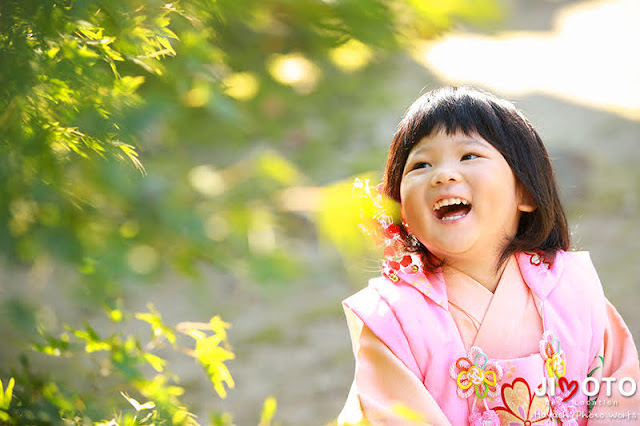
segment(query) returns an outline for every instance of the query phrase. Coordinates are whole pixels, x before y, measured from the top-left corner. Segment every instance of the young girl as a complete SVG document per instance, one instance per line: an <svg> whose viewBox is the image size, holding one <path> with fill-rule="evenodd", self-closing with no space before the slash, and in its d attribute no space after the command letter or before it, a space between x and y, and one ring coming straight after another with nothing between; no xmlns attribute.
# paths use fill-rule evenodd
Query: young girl
<svg viewBox="0 0 640 426"><path fill-rule="evenodd" d="M408 109L392 141L385 172L382 193L401 204L402 224L381 220L390 248L401 241L402 249L383 262L382 276L371 280L366 288L344 301L356 361L355 378L338 423L407 424L419 416L423 423L439 425L540 425L629 424L640 423L640 372L636 347L623 320L606 298L587 252L571 252L568 228L548 154L535 128L511 103L471 88L446 87L424 94Z"/></svg>

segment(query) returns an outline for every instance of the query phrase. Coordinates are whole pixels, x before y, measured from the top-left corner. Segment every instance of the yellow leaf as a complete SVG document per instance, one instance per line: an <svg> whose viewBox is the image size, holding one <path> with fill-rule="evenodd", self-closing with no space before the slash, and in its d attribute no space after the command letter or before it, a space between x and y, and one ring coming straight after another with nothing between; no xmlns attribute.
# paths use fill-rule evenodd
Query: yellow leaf
<svg viewBox="0 0 640 426"><path fill-rule="evenodd" d="M122 55L117 51L106 45L104 47L103 45L104 52L112 59L116 61L123 61L124 59Z"/></svg>
<svg viewBox="0 0 640 426"><path fill-rule="evenodd" d="M88 353L100 351L106 351L111 350L111 346L109 343L103 342L96 342L94 343L88 343L85 347L85 351Z"/></svg>
<svg viewBox="0 0 640 426"><path fill-rule="evenodd" d="M88 49L87 46L81 46L78 48L78 52L80 57L89 58L98 58L99 56L97 53L92 50Z"/></svg>
<svg viewBox="0 0 640 426"><path fill-rule="evenodd" d="M56 46L55 46L53 47L52 47L46 51L47 56L49 56L49 58L54 58L59 51L60 51L60 47Z"/></svg>
<svg viewBox="0 0 640 426"><path fill-rule="evenodd" d="M171 344L175 344L176 339L173 330L164 324L160 315L154 308L153 304L149 303L148 302L147 306L151 313L136 313L134 317L140 320L146 322L151 325L154 336L164 336Z"/></svg>
<svg viewBox="0 0 640 426"><path fill-rule="evenodd" d="M161 45L172 54L175 55L176 53L169 41L166 38L162 37L156 37L156 38Z"/></svg>
<svg viewBox="0 0 640 426"><path fill-rule="evenodd" d="M3 385L0 379L0 409L7 410L11 402L12 398L13 389L15 384L15 381L13 377L11 377L7 386L6 390L3 390Z"/></svg>
<svg viewBox="0 0 640 426"><path fill-rule="evenodd" d="M178 36L172 31L171 30L167 28L163 28L163 30L162 30L167 36L176 40L179 40Z"/></svg>
<svg viewBox="0 0 640 426"><path fill-rule="evenodd" d="M166 365L167 361L164 359L155 355L149 353L145 353L143 356L144 358L156 371L161 372L164 370L164 366Z"/></svg>
<svg viewBox="0 0 640 426"><path fill-rule="evenodd" d="M284 185L290 186L298 182L302 177L301 173L297 170L293 164L281 155L273 151L269 151L261 155L257 160L257 169L268 177Z"/></svg>
<svg viewBox="0 0 640 426"><path fill-rule="evenodd" d="M221 343L228 347L226 339L226 329L230 327L230 323L225 323L219 316L215 316L210 321L209 326L214 334L208 337L203 331L195 329L188 330L187 334L196 340L196 346L191 354L205 369L215 390L222 399L226 398L226 387L233 388L235 384L229 371L223 362L234 358L235 356L231 351L219 346Z"/></svg>
<svg viewBox="0 0 640 426"><path fill-rule="evenodd" d="M277 402L275 397L271 396L266 399L264 403L260 421L259 426L270 426L277 409Z"/></svg>
<svg viewBox="0 0 640 426"><path fill-rule="evenodd" d="M222 321L221 317L216 315L217 316L212 317L210 321L211 330L223 340L227 340L227 335L225 330L230 328L232 324Z"/></svg>
<svg viewBox="0 0 640 426"><path fill-rule="evenodd" d="M146 174L146 171L140 160L138 158L138 153L132 145L125 144L121 142L112 142L121 149L134 164L135 166L143 175Z"/></svg>
<svg viewBox="0 0 640 426"><path fill-rule="evenodd" d="M183 408L179 408L174 414L172 418L172 424L177 425L199 425L195 420L195 415L187 411Z"/></svg>

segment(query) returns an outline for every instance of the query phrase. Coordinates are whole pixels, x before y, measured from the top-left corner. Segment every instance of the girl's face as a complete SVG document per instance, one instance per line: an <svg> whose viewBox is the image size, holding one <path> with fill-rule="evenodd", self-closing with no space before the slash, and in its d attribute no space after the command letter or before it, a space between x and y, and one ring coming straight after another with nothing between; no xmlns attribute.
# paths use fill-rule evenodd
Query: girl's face
<svg viewBox="0 0 640 426"><path fill-rule="evenodd" d="M468 136L463 133L449 135L441 131L424 138L414 146L406 162L400 188L402 212L410 230L431 253L441 260L457 262L468 260L473 261L480 260L479 256L492 261L500 256L507 243L516 233L521 212L533 211L534 207L529 201L505 159L496 148L477 134Z"/></svg>

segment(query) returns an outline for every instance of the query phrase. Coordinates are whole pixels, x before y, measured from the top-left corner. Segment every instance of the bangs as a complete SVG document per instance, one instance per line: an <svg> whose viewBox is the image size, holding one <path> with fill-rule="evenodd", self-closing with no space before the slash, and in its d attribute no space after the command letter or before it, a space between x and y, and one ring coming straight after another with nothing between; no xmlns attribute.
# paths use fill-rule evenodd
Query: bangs
<svg viewBox="0 0 640 426"><path fill-rule="evenodd" d="M404 149L410 149L422 139L438 132L443 131L448 135L462 133L468 136L477 133L494 146L504 136L503 126L492 103L501 108L505 107L499 99L495 98L488 102L486 95L479 96L477 92L461 88L455 91L444 89L435 94L426 95L418 99L407 112L398 129L408 137L403 141Z"/></svg>

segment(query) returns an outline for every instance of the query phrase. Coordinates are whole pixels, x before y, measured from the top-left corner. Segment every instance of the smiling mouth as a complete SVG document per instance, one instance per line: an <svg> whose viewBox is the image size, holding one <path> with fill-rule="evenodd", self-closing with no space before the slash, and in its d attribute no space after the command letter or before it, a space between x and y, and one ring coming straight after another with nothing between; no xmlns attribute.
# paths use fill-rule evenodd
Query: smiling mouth
<svg viewBox="0 0 640 426"><path fill-rule="evenodd" d="M471 203L463 199L457 198L448 198L436 202L433 208L434 213L437 218L442 221L452 221L460 219L466 216L471 211Z"/></svg>

